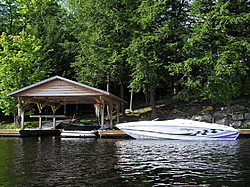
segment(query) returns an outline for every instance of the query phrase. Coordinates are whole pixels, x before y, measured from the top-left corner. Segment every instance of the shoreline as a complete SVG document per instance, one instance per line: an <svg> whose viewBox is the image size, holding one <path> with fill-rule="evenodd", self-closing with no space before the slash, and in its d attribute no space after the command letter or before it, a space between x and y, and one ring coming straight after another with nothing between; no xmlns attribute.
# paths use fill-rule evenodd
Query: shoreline
<svg viewBox="0 0 250 187"><path fill-rule="evenodd" d="M54 129L56 130L50 129L27 129L23 130L19 129L0 129L0 137L22 137L41 136L59 136L61 135L62 129ZM119 139L117 138L126 139L131 139L131 137L122 131L120 130L104 130L106 131L98 132L99 136L95 138L114 139ZM240 134L238 138L236 139L246 138L250 138L250 129L238 129L240 130ZM79 136L79 138L89 138L87 137L83 137Z"/></svg>

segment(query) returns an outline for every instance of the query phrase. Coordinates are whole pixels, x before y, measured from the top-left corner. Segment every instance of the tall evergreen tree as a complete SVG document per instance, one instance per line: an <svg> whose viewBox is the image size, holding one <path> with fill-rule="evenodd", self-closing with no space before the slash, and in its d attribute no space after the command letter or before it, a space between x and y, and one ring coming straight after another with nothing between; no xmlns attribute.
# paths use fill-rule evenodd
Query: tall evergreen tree
<svg viewBox="0 0 250 187"><path fill-rule="evenodd" d="M13 34L14 35L19 33L22 29L22 24L20 19L20 15L18 11L19 10L18 3L14 0L7 0L3 1L0 1L0 33L4 32L9 34Z"/></svg>
<svg viewBox="0 0 250 187"><path fill-rule="evenodd" d="M109 81L116 83L118 82L122 84L125 80L129 80L130 84L130 89L137 92L143 91L146 95L150 95L150 103L153 110L153 117L157 117L155 102L155 91L163 79L166 83L170 77L166 68L170 63L179 61L182 54L177 54L178 50L183 44L183 34L185 34L185 25L187 2L183 0L169 1L143 1L139 0L135 1L105 1L87 0L78 2L70 1L78 23L76 29L77 37L79 41L81 50L76 61L72 65L76 70L79 81L92 85L99 85Z"/></svg>
<svg viewBox="0 0 250 187"><path fill-rule="evenodd" d="M70 67L70 63L73 62L76 54L76 40L71 33L71 28L66 25L68 16L69 16L66 11L57 1L51 0L34 0L30 1L22 0L16 0L18 3L24 26L24 30L28 33L40 39L42 43L41 49L41 53L45 54L45 58L44 61L49 62L52 70L50 75L60 75L68 78L72 78L73 72Z"/></svg>
<svg viewBox="0 0 250 187"><path fill-rule="evenodd" d="M133 38L128 49L129 55L128 61L133 71L132 74L132 80L130 86L133 90L139 91L148 92L150 96L150 105L152 109L152 117L157 118L155 99L155 91L163 80L165 82L164 87L167 83L171 83L169 73L167 70L168 65L183 60L182 52L181 52L184 42L183 38L186 33L186 13L188 5L186 1L153 1L147 0L149 1L141 1L140 5L133 16L133 22L137 25L137 29L133 31Z"/></svg>
<svg viewBox="0 0 250 187"><path fill-rule="evenodd" d="M76 60L72 65L76 72L77 80L84 83L98 87L102 85L111 84L120 84L122 90L124 90L123 86L126 82L128 78L128 69L126 63L126 54L124 54L124 49L128 46L130 39L130 30L133 26L129 21L130 13L135 5L134 1L111 1L105 0L101 1L93 0L84 0L79 2L71 1L71 6L73 10L75 18L77 20L75 34L79 41L80 47L79 54ZM121 91L121 97L123 97L123 91Z"/></svg>
<svg viewBox="0 0 250 187"><path fill-rule="evenodd" d="M249 1L237 1L233 0L225 1L217 1L197 0L193 2L193 12L192 17L195 21L193 24L193 30L188 39L186 46L188 59L182 63L174 64L172 67L174 72L178 72L182 76L179 83L182 85L183 89L179 92L178 97L183 99L188 98L196 98L203 97L211 99L214 102L230 102L234 98L244 93L249 93L249 91L245 89L249 83L249 53L250 45L249 32L250 16Z"/></svg>

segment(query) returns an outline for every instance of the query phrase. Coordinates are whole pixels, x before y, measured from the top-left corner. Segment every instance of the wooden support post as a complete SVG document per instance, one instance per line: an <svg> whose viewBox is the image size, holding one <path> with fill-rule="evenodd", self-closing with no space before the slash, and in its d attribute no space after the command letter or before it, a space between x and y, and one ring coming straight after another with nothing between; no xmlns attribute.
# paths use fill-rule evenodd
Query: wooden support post
<svg viewBox="0 0 250 187"><path fill-rule="evenodd" d="M119 116L120 108L120 104L118 104L117 106L116 104L116 108L115 106L117 113L117 125L119 122Z"/></svg>
<svg viewBox="0 0 250 187"><path fill-rule="evenodd" d="M56 118L54 114L52 115L54 115L53 118L53 129L57 128L56 127Z"/></svg>
<svg viewBox="0 0 250 187"><path fill-rule="evenodd" d="M109 123L110 129L113 129L113 118L112 120L113 112L112 114L113 108L113 103L109 103L109 107L107 108L109 108L109 112L110 124Z"/></svg>
<svg viewBox="0 0 250 187"><path fill-rule="evenodd" d="M57 105L59 106L52 105L51 108L54 114L59 108L60 108L61 104Z"/></svg>
<svg viewBox="0 0 250 187"><path fill-rule="evenodd" d="M21 114L21 129L24 129L24 113L25 113L23 108L23 112Z"/></svg>
<svg viewBox="0 0 250 187"><path fill-rule="evenodd" d="M101 112L102 112L101 115L101 129L104 129L104 114L105 104L104 100L102 100L102 104L103 108Z"/></svg>
<svg viewBox="0 0 250 187"><path fill-rule="evenodd" d="M39 128L42 128L41 123L42 125L42 119L41 121L42 117L49 118L53 118L53 127L55 130L56 126L56 117L64 118L66 116L64 115L54 115L56 114L50 115L42 115L38 114L40 115L31 115L30 117L40 118L39 119Z"/></svg>
<svg viewBox="0 0 250 187"><path fill-rule="evenodd" d="M39 111L39 113L42 113L42 109L46 106L46 102L45 104L43 103L44 104L40 103L36 103L37 107Z"/></svg>
<svg viewBox="0 0 250 187"><path fill-rule="evenodd" d="M43 117L39 116L39 129L42 129L42 118Z"/></svg>
<svg viewBox="0 0 250 187"><path fill-rule="evenodd" d="M25 110L23 106L22 107L22 103L19 103L17 107L19 108L17 108L18 112L18 119L20 119L21 127L21 129L24 129L24 117L25 111L24 113Z"/></svg>

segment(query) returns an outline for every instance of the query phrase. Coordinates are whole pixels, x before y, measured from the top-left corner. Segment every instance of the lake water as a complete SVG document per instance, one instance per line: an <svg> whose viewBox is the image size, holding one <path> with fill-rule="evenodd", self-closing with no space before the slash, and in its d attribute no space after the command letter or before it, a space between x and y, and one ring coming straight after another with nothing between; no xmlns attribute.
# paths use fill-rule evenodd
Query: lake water
<svg viewBox="0 0 250 187"><path fill-rule="evenodd" d="M27 138L0 138L0 186L12 187L17 186L31 187L29 186L78 187L140 187L163 186L235 186L249 186L250 166L250 139L241 139L234 141L189 141L167 140L122 140L100 139L66 138L54 137L31 137Z"/></svg>

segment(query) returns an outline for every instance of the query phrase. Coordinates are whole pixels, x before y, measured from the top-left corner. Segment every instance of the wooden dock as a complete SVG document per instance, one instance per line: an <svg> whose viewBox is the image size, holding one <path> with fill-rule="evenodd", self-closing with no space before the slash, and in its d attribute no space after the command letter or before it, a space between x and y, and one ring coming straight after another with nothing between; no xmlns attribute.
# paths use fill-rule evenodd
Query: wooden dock
<svg viewBox="0 0 250 187"><path fill-rule="evenodd" d="M240 134L250 134L250 129L240 129Z"/></svg>
<svg viewBox="0 0 250 187"><path fill-rule="evenodd" d="M100 138L116 139L131 139L132 137L123 132L124 131L118 130L104 130L106 131L99 132Z"/></svg>
<svg viewBox="0 0 250 187"><path fill-rule="evenodd" d="M0 129L0 137L20 137L20 135L19 130L13 129Z"/></svg>
<svg viewBox="0 0 250 187"><path fill-rule="evenodd" d="M58 129L27 129L23 130L17 129L0 129L0 137L18 137L37 136L58 136L60 135L62 130ZM99 134L100 138L117 139L124 139L131 138L131 137L122 131L118 130L104 130L106 131L99 132Z"/></svg>
<svg viewBox="0 0 250 187"><path fill-rule="evenodd" d="M0 137L19 137L36 136L53 136L60 135L61 133L61 131L57 129L27 129L23 130L17 129L0 129Z"/></svg>
<svg viewBox="0 0 250 187"><path fill-rule="evenodd" d="M60 135L62 130L58 129L27 129L23 130L17 129L0 129L0 137L18 137L37 136L58 136ZM122 131L120 130L105 130L101 132L99 132L99 134L100 138L113 139L129 139L133 138L131 137ZM239 138L250 138L250 129L240 129L240 134Z"/></svg>
<svg viewBox="0 0 250 187"><path fill-rule="evenodd" d="M19 132L21 137L36 136L59 136L61 133L61 131L57 129L26 129L24 130L20 130Z"/></svg>
<svg viewBox="0 0 250 187"><path fill-rule="evenodd" d="M239 138L250 138L250 129L240 129L240 133Z"/></svg>

